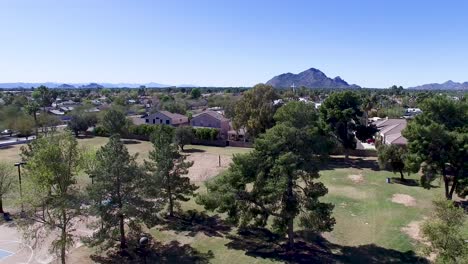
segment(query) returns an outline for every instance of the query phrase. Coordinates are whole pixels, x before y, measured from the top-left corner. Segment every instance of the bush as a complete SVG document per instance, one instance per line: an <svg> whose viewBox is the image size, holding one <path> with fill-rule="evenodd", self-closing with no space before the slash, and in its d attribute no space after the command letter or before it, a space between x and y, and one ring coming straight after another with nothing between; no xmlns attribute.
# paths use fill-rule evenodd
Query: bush
<svg viewBox="0 0 468 264"><path fill-rule="evenodd" d="M105 130L102 126L99 126L94 128L94 135L96 136L107 137L109 136L109 132Z"/></svg>
<svg viewBox="0 0 468 264"><path fill-rule="evenodd" d="M194 131L195 137L200 140L216 140L218 136L219 132L218 129L212 128L195 128Z"/></svg>
<svg viewBox="0 0 468 264"><path fill-rule="evenodd" d="M132 135L148 137L155 131L155 127L154 125L142 124L140 125L131 125L129 128L129 133Z"/></svg>
<svg viewBox="0 0 468 264"><path fill-rule="evenodd" d="M216 129L211 129L210 134L210 138L211 140L215 140L217 138L219 131Z"/></svg>

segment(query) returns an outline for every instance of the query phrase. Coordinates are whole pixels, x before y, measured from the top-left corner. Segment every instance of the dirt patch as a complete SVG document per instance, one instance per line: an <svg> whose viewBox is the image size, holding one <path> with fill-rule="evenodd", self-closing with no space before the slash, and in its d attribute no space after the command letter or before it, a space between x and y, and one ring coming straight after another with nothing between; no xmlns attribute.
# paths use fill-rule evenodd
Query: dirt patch
<svg viewBox="0 0 468 264"><path fill-rule="evenodd" d="M407 235L412 239L429 247L430 243L423 238L421 230L421 225L422 225L424 221L412 221L406 226L401 228L401 231ZM437 255L435 253L428 254L430 255L425 257L432 262L436 259Z"/></svg>
<svg viewBox="0 0 468 264"><path fill-rule="evenodd" d="M394 194L392 197L392 202L405 205L405 206L409 207L416 206L416 199L409 195L403 194Z"/></svg>
<svg viewBox="0 0 468 264"><path fill-rule="evenodd" d="M363 183L364 181L364 177L360 174L355 174L353 175L348 175L348 178L352 181L357 184Z"/></svg>
<svg viewBox="0 0 468 264"><path fill-rule="evenodd" d="M219 155L207 153L191 153L187 158L188 161L194 161L193 166L189 170L188 176L192 182L201 182L216 176L228 168L232 160L232 156L223 155ZM220 165L219 163L219 159L221 160Z"/></svg>
<svg viewBox="0 0 468 264"><path fill-rule="evenodd" d="M412 239L429 247L430 243L423 238L421 228L422 223L423 225L424 220L421 221L414 221L410 222L407 226L401 228L401 231L407 235ZM431 261L434 261L437 255L435 253L431 253L427 258ZM428 218L424 218L425 220Z"/></svg>
<svg viewBox="0 0 468 264"><path fill-rule="evenodd" d="M421 225L423 221L412 221L406 226L401 228L401 231L409 236L410 238L419 242L423 242L423 238L421 232Z"/></svg>

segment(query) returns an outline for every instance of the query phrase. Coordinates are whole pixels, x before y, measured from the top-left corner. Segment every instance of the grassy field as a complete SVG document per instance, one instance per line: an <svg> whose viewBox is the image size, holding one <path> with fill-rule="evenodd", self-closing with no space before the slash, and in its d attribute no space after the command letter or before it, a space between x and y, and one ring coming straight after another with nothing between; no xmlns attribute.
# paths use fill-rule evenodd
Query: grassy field
<svg viewBox="0 0 468 264"><path fill-rule="evenodd" d="M337 222L333 231L323 235L329 242L346 247L355 247L360 246L377 248L380 254L393 254L395 250L403 252L414 251L417 255L421 245L416 238L411 236L418 236L418 226L431 212L433 199L442 195L442 188L437 187L429 190L416 186L410 186L394 183L388 185L385 181L387 177L396 177L393 173L385 171L378 171L367 167L358 168L354 165L346 168L329 168L322 171L320 180L328 187L329 193L322 201L334 203L335 207L333 214ZM230 249L226 245L231 241L225 237L210 237L200 233L190 237L188 232L161 231L153 228L152 234L157 238L163 241L168 241L176 239L185 243L189 243L195 248L203 252L211 250L215 253L211 263L274 263L272 259L247 256L244 251ZM399 203L404 201L392 201L393 195L406 195L412 198L411 203L406 205ZM182 206L186 209L204 210L200 206L190 201ZM411 175L408 179L417 180L417 175ZM362 252L355 250L361 254L374 254ZM465 230L468 237L468 225ZM201 192L206 191L202 187ZM375 163L372 161L364 163Z"/></svg>
<svg viewBox="0 0 468 264"><path fill-rule="evenodd" d="M431 200L442 196L443 190L437 181L435 187L429 190L409 184L405 185L395 183L389 184L384 180L388 177L392 178L397 176L390 172L378 170L377 165L374 159L359 159L355 158L347 162L339 158L335 158L328 167L322 170L320 180L329 188L329 194L322 200L335 204L333 214L337 222L332 232L324 233L323 237L331 243L349 248L361 246L366 247L373 245L383 254L391 254L385 250L410 251L418 251L420 244L418 240L418 228L420 224L431 212ZM204 232L170 231L159 228L154 228L149 231L159 240L165 242L176 240L184 244L188 244L201 252L207 252L211 250L214 254L214 258L209 261L213 263L274 263L275 259L249 256L242 250L237 250L227 246L231 241L226 234L233 234L236 230L216 235L208 235ZM236 153L246 153L249 149L233 148L223 148L200 146L186 146L187 153L199 159L210 157L216 161L218 155L229 157ZM152 147L149 142L129 141L126 145L131 153L139 153L139 161L146 159ZM0 160L13 163L19 159L19 145L5 149L0 149ZM107 138L97 138L79 139L80 144L90 147L97 147L107 143ZM192 199L181 206L185 210L193 209L203 212L203 208ZM206 192L203 182L196 182L200 187L199 192ZM407 178L417 183L418 175L412 175ZM209 166L217 167L216 162L209 162L202 166ZM84 174L81 179L82 183L86 184L88 180ZM468 224L464 232L468 236ZM217 170L225 169L227 164Z"/></svg>

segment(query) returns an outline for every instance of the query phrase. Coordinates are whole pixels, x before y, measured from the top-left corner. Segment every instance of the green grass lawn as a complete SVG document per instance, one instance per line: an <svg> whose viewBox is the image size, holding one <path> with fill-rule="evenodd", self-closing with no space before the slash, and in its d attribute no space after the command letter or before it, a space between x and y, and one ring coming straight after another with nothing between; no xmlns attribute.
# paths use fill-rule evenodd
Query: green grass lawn
<svg viewBox="0 0 468 264"><path fill-rule="evenodd" d="M400 184L386 184L385 177L395 177L394 173L383 171L373 171L369 169L336 169L322 171L321 181L329 188L329 194L322 200L335 204L334 215L337 222L333 231L326 235L332 242L352 246L374 243L385 248L390 248L402 251L413 250L416 243L400 230L412 221L420 221L431 212L431 200L442 195L442 188L427 190L417 186L407 186ZM405 194L414 198L417 203L413 206L406 206L392 201L393 194ZM347 175L362 175L363 181L356 184ZM417 179L413 174L409 179Z"/></svg>
<svg viewBox="0 0 468 264"><path fill-rule="evenodd" d="M335 204L333 215L337 222L332 232L322 234L326 239L335 244L354 247L374 244L378 247L395 250L403 252L414 251L419 255L421 243L409 237L402 229L412 222L424 220L431 212L432 205L431 201L438 197L442 197L443 189L438 186L429 190L416 186L408 186L396 183L386 184L386 177L399 177L391 172L375 170L368 168L358 168L349 166L349 168L339 168L322 170L320 179L329 189L329 193L321 200ZM273 260L248 256L242 251L230 249L225 245L231 241L225 237L209 237L199 233L193 237L187 237L187 232L177 233L173 231L160 231L155 228L150 231L156 238L165 241L169 241L174 239L188 243L201 252L213 251L215 257L210 262L215 263L273 263ZM416 204L409 206L393 202L392 198L394 194L404 194L413 197ZM192 200L182 205L184 210L192 209L204 210ZM348 175L363 175L360 182L353 181ZM417 174L406 177L410 180L419 180ZM205 188L201 185L200 192L206 192ZM468 237L468 224L464 230Z"/></svg>

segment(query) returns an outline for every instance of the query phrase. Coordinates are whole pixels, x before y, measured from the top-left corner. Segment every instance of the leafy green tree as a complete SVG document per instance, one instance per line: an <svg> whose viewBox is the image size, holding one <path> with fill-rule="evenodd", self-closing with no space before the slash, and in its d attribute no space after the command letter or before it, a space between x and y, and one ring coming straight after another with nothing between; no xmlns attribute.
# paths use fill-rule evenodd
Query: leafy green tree
<svg viewBox="0 0 468 264"><path fill-rule="evenodd" d="M293 248L294 242L294 220L299 217L299 226L315 232L331 231L335 222L332 216L333 204L319 202L319 197L324 196L329 190L321 183L316 181L319 177L319 166L326 158L332 145L329 141L328 132L322 128L313 105L296 102L291 102L280 108L275 116L277 124L258 137L254 144L254 150L249 153L234 156L233 161L227 173L207 183L207 193L198 196L198 202L204 205L206 209L226 213L229 220L242 226L250 225L268 227L281 234L287 234L289 249Z"/></svg>
<svg viewBox="0 0 468 264"><path fill-rule="evenodd" d="M372 124L367 126L363 125L357 125L355 128L355 135L357 139L361 141L365 141L369 139L372 139L376 134L379 131L375 125Z"/></svg>
<svg viewBox="0 0 468 264"><path fill-rule="evenodd" d="M25 107L25 109L28 114L33 116L35 125L35 134L38 135L38 123L37 114L40 109L40 107L38 103L34 101L30 101Z"/></svg>
<svg viewBox="0 0 468 264"><path fill-rule="evenodd" d="M145 162L147 169L151 172L152 178L150 192L153 197L161 197L163 203L168 205L169 216L174 216L174 206L179 207L178 201L188 201L194 192L198 187L190 183L190 178L183 176L188 173L188 170L194 163L186 161L186 156L179 153L177 145L173 144L174 138L174 131L170 126L158 125L152 137L152 141L154 148L149 154L150 161Z"/></svg>
<svg viewBox="0 0 468 264"><path fill-rule="evenodd" d="M377 100L375 96L366 96L362 103L362 109L364 114L365 120L365 124L363 125L367 126L369 122L368 121L369 117L369 113L375 106L377 102L375 101Z"/></svg>
<svg viewBox="0 0 468 264"><path fill-rule="evenodd" d="M440 97L427 98L421 105L423 113L417 116L413 121L409 123L403 134L408 140L408 166L413 172L417 172L421 167L423 170L423 175L421 181L423 185L429 188L432 181L440 176L444 180L445 193L446 199L452 199L454 191L461 197L465 197L468 193L468 103L459 101L454 101L445 97Z"/></svg>
<svg viewBox="0 0 468 264"><path fill-rule="evenodd" d="M105 88L101 90L100 93L102 96L106 96L106 97L110 95L111 94L111 90L107 88Z"/></svg>
<svg viewBox="0 0 468 264"><path fill-rule="evenodd" d="M379 164L382 169L388 169L395 173L399 171L401 179L403 182L405 179L403 174L406 170L405 166L406 152L405 148L395 145L381 145L378 149L378 160Z"/></svg>
<svg viewBox="0 0 468 264"><path fill-rule="evenodd" d="M32 94L32 96L40 106L42 106L44 111L45 111L45 107L50 106L55 99L56 98L56 94L50 90L45 86L42 85L35 89L35 90Z"/></svg>
<svg viewBox="0 0 468 264"><path fill-rule="evenodd" d="M28 103L28 99L23 95L18 95L14 97L12 104L16 106L21 108L22 107L26 106Z"/></svg>
<svg viewBox="0 0 468 264"><path fill-rule="evenodd" d="M175 143L179 146L182 151L184 151L184 146L191 143L194 138L193 128L189 126L180 126L175 129L175 133L174 137Z"/></svg>
<svg viewBox="0 0 468 264"><path fill-rule="evenodd" d="M121 111L113 109L110 109L105 113L102 122L102 127L112 135L117 134L121 136L126 133L128 126L128 122L124 113Z"/></svg>
<svg viewBox="0 0 468 264"><path fill-rule="evenodd" d="M0 130L7 129L13 129L13 125L14 123L15 117L19 111L22 111L20 109L15 106L10 105L6 105L4 106L0 106Z"/></svg>
<svg viewBox="0 0 468 264"><path fill-rule="evenodd" d="M98 228L90 239L87 239L87 243L92 246L101 246L105 249L115 246L115 243L119 242L121 253L127 248L127 243L125 227L126 222L129 228L136 228L142 222L149 224L154 221L155 215L159 210L158 204L148 200L145 195L145 189L148 184L148 180L146 175L136 161L136 155L132 156L129 154L127 149L121 141L118 135L115 134L109 138L109 142L96 152L96 162L86 168L93 182L88 188L88 193L91 200L90 214L98 217Z"/></svg>
<svg viewBox="0 0 468 264"><path fill-rule="evenodd" d="M4 100L5 105L11 105L13 101L13 99L14 99L12 94L5 94L2 98L3 102Z"/></svg>
<svg viewBox="0 0 468 264"><path fill-rule="evenodd" d="M466 214L462 208L456 207L452 201L442 200L437 200L433 202L435 208L434 209L432 217L423 224L422 229L423 237L430 243L424 248L424 252L428 255L433 253L437 255L435 263L453 264L464 263L468 263L468 244L466 242L462 232L466 219Z"/></svg>
<svg viewBox="0 0 468 264"><path fill-rule="evenodd" d="M114 96L113 103L113 104L124 107L125 106L127 105L127 99L125 95L119 95L115 97Z"/></svg>
<svg viewBox="0 0 468 264"><path fill-rule="evenodd" d="M81 110L78 110L73 112L70 116L70 120L68 124L68 127L74 132L76 137L81 132L86 132L88 128L96 125L98 120L96 115L91 113L87 113Z"/></svg>
<svg viewBox="0 0 468 264"><path fill-rule="evenodd" d="M276 106L272 103L279 97L271 85L257 84L250 90L244 93L242 99L238 101L235 107L235 114L233 120L233 125L236 130L245 127L250 135L255 138L260 134L266 131L266 130L274 125L274 121L273 117L276 111Z"/></svg>
<svg viewBox="0 0 468 264"><path fill-rule="evenodd" d="M404 115L405 111L405 110L403 107L399 106L392 106L390 107L382 107L377 113L378 117L385 118L400 118Z"/></svg>
<svg viewBox="0 0 468 264"><path fill-rule="evenodd" d="M26 137L26 139L30 136L32 135L35 125L34 126L34 121L31 117L27 115L21 114L15 118L11 126L14 130L18 131L19 134Z"/></svg>
<svg viewBox="0 0 468 264"><path fill-rule="evenodd" d="M37 124L41 129L41 132L47 135L51 132L53 133L56 132L57 128L57 126L61 124L61 120L57 117L56 116L44 113L38 117Z"/></svg>
<svg viewBox="0 0 468 264"><path fill-rule="evenodd" d="M14 181L14 176L11 164L8 164L4 162L1 162L0 165L0 214L4 214L3 203L3 199L8 193L12 191L12 189Z"/></svg>
<svg viewBox="0 0 468 264"><path fill-rule="evenodd" d="M356 93L349 91L344 91L342 92L336 92L331 94L322 104L320 108L320 112L324 121L328 123L336 138L340 142L344 148L346 157L348 157L348 152L347 150L356 148L356 139L354 135L355 125L359 123L359 119L362 115L362 111L360 109L360 99Z"/></svg>
<svg viewBox="0 0 468 264"><path fill-rule="evenodd" d="M194 99L198 99L201 95L201 90L198 88L193 88L191 91L191 98Z"/></svg>
<svg viewBox="0 0 468 264"><path fill-rule="evenodd" d="M80 169L81 155L81 151L75 138L68 133L64 133L58 135L47 137L42 137L33 141L26 147L22 147L22 158L27 161L25 183L27 192L23 195L24 199L23 203L26 205L27 220L25 222L26 234L33 235L38 235L37 228L45 228L49 230L59 229L60 233L52 244L51 251L57 252L60 257L61 263L66 263L66 250L73 245L73 227L81 213L82 197L76 184L76 176Z"/></svg>

